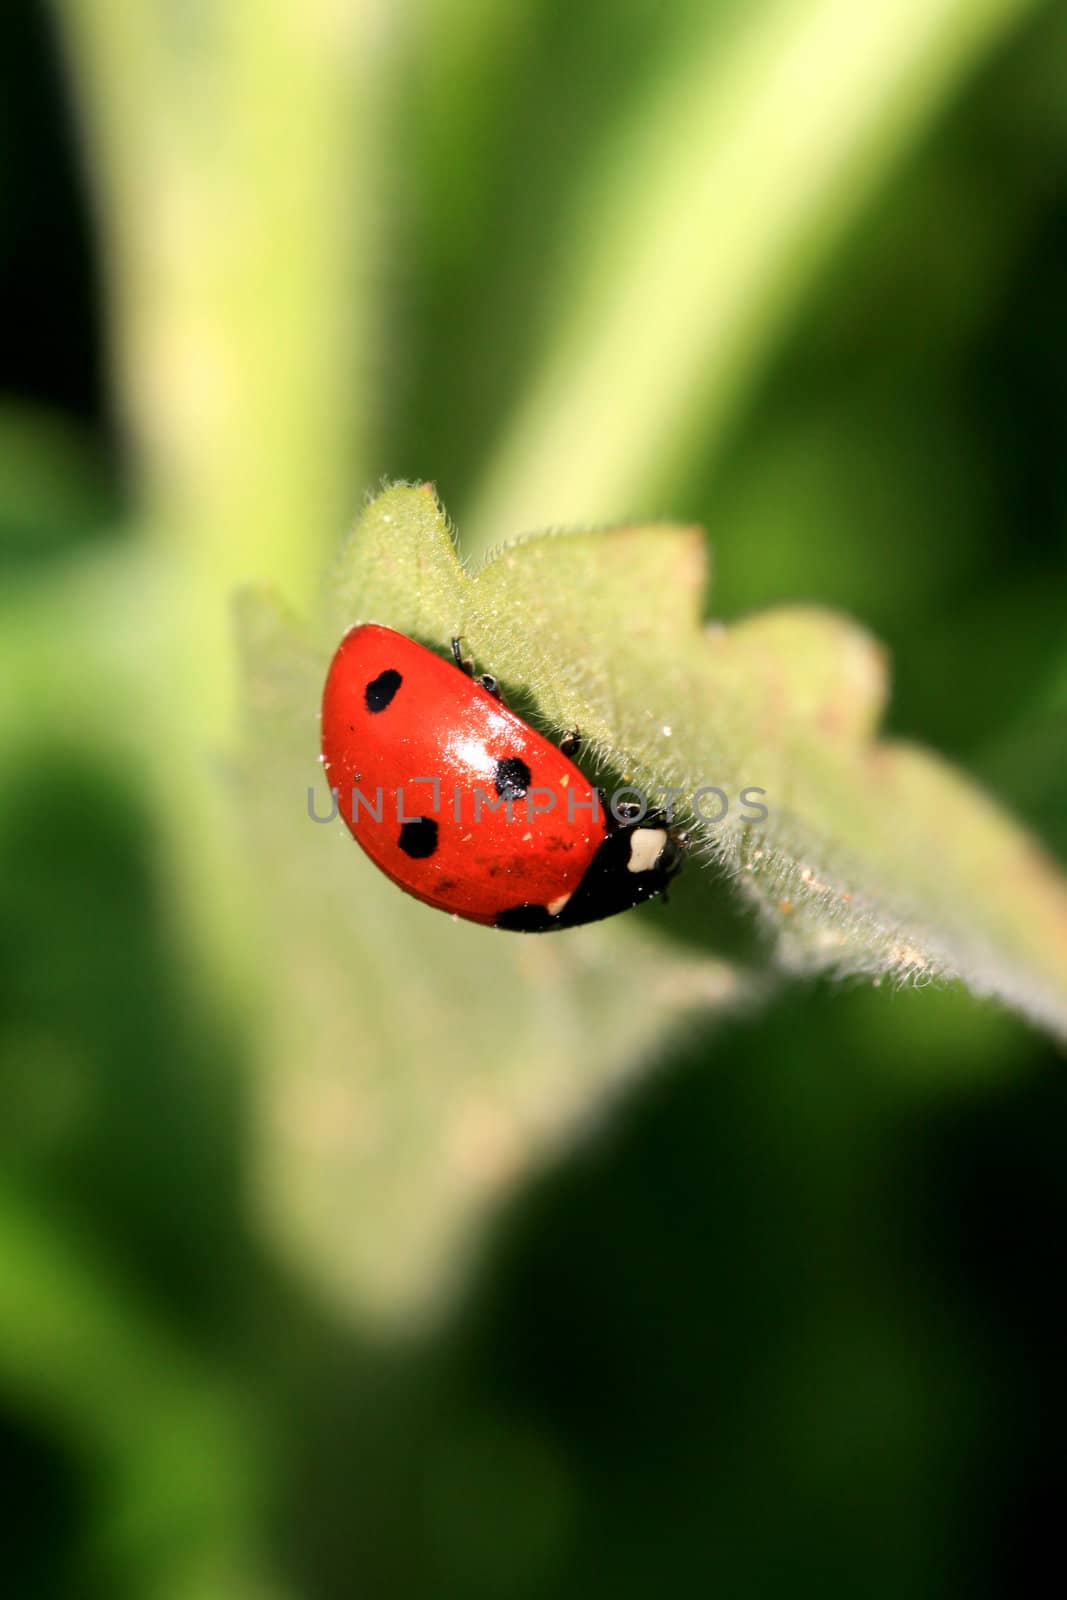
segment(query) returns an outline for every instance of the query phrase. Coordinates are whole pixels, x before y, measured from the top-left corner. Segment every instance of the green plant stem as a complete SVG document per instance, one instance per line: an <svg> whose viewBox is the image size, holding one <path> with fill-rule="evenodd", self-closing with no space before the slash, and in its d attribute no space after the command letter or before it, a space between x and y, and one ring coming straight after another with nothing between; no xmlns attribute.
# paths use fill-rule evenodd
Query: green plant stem
<svg viewBox="0 0 1067 1600"><path fill-rule="evenodd" d="M475 505L458 512L470 548L479 548L539 527L585 525L662 512L662 485L676 461L714 454L728 421L811 281L840 237L967 75L1040 1L1030 0L768 0L748 7L730 37L715 6L684 70L642 114L636 131L619 140L574 215L582 219L571 257L561 266L555 337L492 458Z"/></svg>
<svg viewBox="0 0 1067 1600"><path fill-rule="evenodd" d="M221 7L140 6L96 0L56 0L82 113L103 241L110 326L118 364L119 404L147 517L181 545L221 597L242 581L268 581L294 603L308 602L362 477L370 415L364 365L373 340L374 190L377 103L374 4L248 0Z"/></svg>
<svg viewBox="0 0 1067 1600"><path fill-rule="evenodd" d="M126 0L54 0L85 136L100 239L117 393L139 517L161 577L139 600L151 612L150 645L139 665L141 751L156 788L176 900L205 970L235 980L246 947L228 803L218 782L218 762L231 745L234 702L230 604L235 586L262 581L302 608L315 593L325 559L361 488L372 421L366 372L372 360L379 54L383 10L375 0L339 6L332 0L239 0L220 6L133 5Z"/></svg>

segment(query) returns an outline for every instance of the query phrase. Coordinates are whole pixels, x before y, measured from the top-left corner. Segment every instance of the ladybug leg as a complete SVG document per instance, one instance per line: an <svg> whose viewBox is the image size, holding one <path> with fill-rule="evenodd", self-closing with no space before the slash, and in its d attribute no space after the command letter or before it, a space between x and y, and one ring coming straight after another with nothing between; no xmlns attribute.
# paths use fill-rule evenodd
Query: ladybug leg
<svg viewBox="0 0 1067 1600"><path fill-rule="evenodd" d="M455 665L465 674L482 687L496 699L502 699L498 681L493 675L488 673L475 676L473 659L464 656L462 650L463 636L453 636L450 641L451 652Z"/></svg>
<svg viewBox="0 0 1067 1600"><path fill-rule="evenodd" d="M498 681L493 675L488 673L475 676L473 660L462 653L463 636L453 636L450 641L451 652L455 665L465 674L482 687L496 699L502 699Z"/></svg>
<svg viewBox="0 0 1067 1600"><path fill-rule="evenodd" d="M450 641L451 653L456 667L468 676L473 678L473 661L469 658L464 657L462 650L462 636L453 636Z"/></svg>
<svg viewBox="0 0 1067 1600"><path fill-rule="evenodd" d="M571 759L580 751L582 741L579 727L575 725L565 733L559 742L559 747L562 753Z"/></svg>

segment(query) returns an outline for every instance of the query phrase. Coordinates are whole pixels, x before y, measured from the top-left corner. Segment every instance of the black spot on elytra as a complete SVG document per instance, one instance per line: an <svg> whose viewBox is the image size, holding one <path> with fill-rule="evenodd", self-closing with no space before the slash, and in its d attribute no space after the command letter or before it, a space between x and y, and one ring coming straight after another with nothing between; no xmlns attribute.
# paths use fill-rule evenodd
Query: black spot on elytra
<svg viewBox="0 0 1067 1600"><path fill-rule="evenodd" d="M495 772L495 785L498 795L505 798L522 798L530 787L532 776L530 769L522 759L513 757L497 761Z"/></svg>
<svg viewBox="0 0 1067 1600"><path fill-rule="evenodd" d="M380 713L390 705L402 682L402 675L394 669L386 669L365 686L365 699L368 710L373 713Z"/></svg>
<svg viewBox="0 0 1067 1600"><path fill-rule="evenodd" d="M403 824L398 842L401 849L413 859L424 859L433 855L437 848L438 840L438 826L435 820L424 817Z"/></svg>

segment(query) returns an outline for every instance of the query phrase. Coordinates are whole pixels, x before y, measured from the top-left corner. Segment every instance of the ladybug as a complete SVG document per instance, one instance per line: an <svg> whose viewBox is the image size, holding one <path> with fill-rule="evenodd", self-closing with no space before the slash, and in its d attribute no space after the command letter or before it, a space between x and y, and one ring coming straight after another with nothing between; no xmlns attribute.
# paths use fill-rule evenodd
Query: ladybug
<svg viewBox="0 0 1067 1600"><path fill-rule="evenodd" d="M349 629L337 650L326 678L322 707L322 753L327 779L349 831L378 867L402 889L428 904L483 925L535 933L592 922L632 907L664 891L683 863L684 840L660 814L638 815L639 807L619 808L619 821L569 756L577 746L576 733L557 748L504 704L492 676L473 677L455 638L450 662L400 632L371 622Z"/></svg>

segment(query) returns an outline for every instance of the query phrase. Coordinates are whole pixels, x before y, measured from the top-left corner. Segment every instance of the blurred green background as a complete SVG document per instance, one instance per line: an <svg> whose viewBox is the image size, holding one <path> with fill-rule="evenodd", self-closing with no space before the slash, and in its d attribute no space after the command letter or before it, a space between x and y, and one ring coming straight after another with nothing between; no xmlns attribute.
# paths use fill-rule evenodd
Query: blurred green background
<svg viewBox="0 0 1067 1600"><path fill-rule="evenodd" d="M541 524L664 514L709 527L717 617L797 598L844 607L887 642L895 670L890 726L958 759L1067 856L1067 317L1067 6L982 1L895 6L725 0L394 4L17 4L0 12L0 259L5 327L0 386L0 1139L0 1410L7 1488L5 1591L18 1597L632 1596L700 1590L732 1597L1014 1595L1023 1565L1057 1561L1063 1417L1064 1070L1060 1054L1021 1024L960 992L804 985L743 1020L688 1025L583 1141L510 1195L456 1304L432 1327L360 1321L292 1268L262 1226L250 1152L261 1044L247 975L264 961L229 878L234 841L214 820L227 721L225 595L236 580L270 581L300 607L365 491L385 476L434 479L470 550ZM156 684L157 657L197 665ZM604 1018L584 1019L592 1061Z"/></svg>

